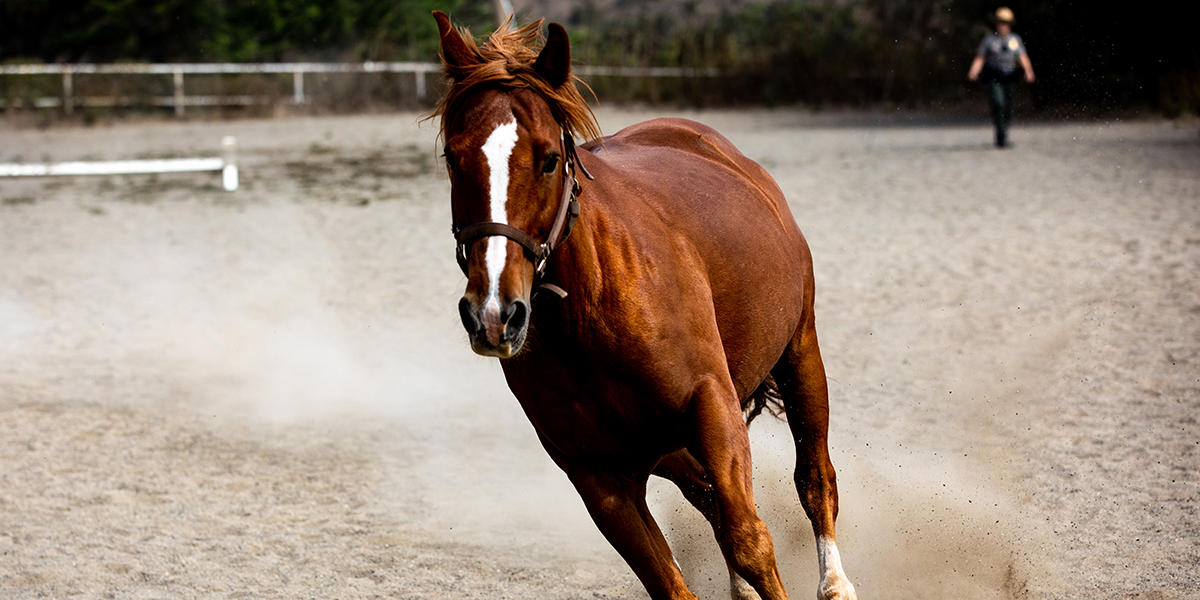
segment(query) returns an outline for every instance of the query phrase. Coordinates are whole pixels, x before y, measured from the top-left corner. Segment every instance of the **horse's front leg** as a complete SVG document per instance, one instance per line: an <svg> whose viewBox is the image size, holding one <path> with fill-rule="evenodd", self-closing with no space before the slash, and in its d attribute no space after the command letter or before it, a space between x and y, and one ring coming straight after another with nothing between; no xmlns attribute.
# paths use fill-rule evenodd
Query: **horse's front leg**
<svg viewBox="0 0 1200 600"><path fill-rule="evenodd" d="M679 599L696 600L696 596L689 591L662 533L650 513L645 500L647 476L633 477L597 473L567 468L568 475L584 502L588 511L601 532L630 566L653 599Z"/></svg>
<svg viewBox="0 0 1200 600"><path fill-rule="evenodd" d="M685 448L663 458L656 467L653 473L669 480L676 484L687 501L697 509L711 525L717 535L721 532L720 515L716 501L716 495L709 475L700 464ZM757 593L735 570L727 561L727 566L730 579L730 593L732 600L761 600Z"/></svg>
<svg viewBox="0 0 1200 600"><path fill-rule="evenodd" d="M718 520L714 522L718 541L728 564L766 600L786 600L787 596L776 565L773 543L765 524L757 515L754 503L749 438L739 403L731 382L709 378L700 383L693 394L692 407L696 430L695 440L690 449L710 477L715 491Z"/></svg>

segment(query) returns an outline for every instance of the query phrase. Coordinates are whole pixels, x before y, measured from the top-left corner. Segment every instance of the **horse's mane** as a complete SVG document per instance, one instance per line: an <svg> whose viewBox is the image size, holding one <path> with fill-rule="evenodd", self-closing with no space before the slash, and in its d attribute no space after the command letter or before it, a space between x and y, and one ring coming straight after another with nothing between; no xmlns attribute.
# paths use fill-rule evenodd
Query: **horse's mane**
<svg viewBox="0 0 1200 600"><path fill-rule="evenodd" d="M532 47L544 44L541 32L543 18L512 31L510 18L490 35L488 41L480 47L466 28L457 28L450 35L460 35L471 58L469 64L452 66L443 59L445 73L450 81L450 86L429 117L441 116L441 135L445 136L447 116L456 112L469 92L486 87L506 89L530 89L545 99L555 117L566 131L582 136L584 140L593 140L601 135L595 116L576 86L576 82L591 91L586 83L571 74L564 84L555 88L537 73L534 66L539 52Z"/></svg>

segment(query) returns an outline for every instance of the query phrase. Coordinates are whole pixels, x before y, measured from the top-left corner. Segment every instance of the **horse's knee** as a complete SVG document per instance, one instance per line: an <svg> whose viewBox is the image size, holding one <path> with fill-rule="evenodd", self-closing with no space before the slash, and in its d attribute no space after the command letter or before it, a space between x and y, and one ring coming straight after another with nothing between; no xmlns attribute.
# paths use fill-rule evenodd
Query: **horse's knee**
<svg viewBox="0 0 1200 600"><path fill-rule="evenodd" d="M626 518L634 504L632 490L616 481L604 477L576 473L571 479L584 502L586 508L593 519L599 522L608 522Z"/></svg>
<svg viewBox="0 0 1200 600"><path fill-rule="evenodd" d="M764 522L756 517L743 519L727 528L725 538L726 552L730 565L736 572L745 576L761 575L765 572L775 570L775 557L772 539Z"/></svg>
<svg viewBox="0 0 1200 600"><path fill-rule="evenodd" d="M626 512L629 503L627 498L620 494L607 491L602 491L591 494L585 501L586 506L594 518L607 521L614 518L618 518Z"/></svg>

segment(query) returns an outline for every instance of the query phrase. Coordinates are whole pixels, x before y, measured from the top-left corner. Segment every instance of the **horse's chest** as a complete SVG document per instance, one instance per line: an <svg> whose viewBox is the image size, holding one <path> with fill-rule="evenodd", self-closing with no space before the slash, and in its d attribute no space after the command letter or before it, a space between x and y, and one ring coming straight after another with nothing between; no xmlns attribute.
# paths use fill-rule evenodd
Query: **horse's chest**
<svg viewBox="0 0 1200 600"><path fill-rule="evenodd" d="M654 386L639 380L625 380L613 373L606 377L600 372L567 374L558 369L530 370L506 366L505 371L510 387L538 434L553 450L564 458L593 458L660 455L683 446L685 403L667 401Z"/></svg>

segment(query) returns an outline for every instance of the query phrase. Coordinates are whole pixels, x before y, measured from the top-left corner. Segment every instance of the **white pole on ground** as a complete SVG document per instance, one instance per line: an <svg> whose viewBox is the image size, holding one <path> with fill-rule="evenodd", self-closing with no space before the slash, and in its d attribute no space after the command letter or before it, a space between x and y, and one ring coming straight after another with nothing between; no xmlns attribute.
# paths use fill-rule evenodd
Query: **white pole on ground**
<svg viewBox="0 0 1200 600"><path fill-rule="evenodd" d="M223 190L233 192L239 187L239 176L236 158L237 140L232 136L224 136L222 140L223 156L219 157L103 161L74 161L54 163L0 163L0 177L33 177L56 176L149 174L217 171L221 173Z"/></svg>
<svg viewBox="0 0 1200 600"><path fill-rule="evenodd" d="M88 161L73 161L57 163L42 163L22 164L0 163L0 176L33 176L145 174L220 171L224 169L225 161L221 158L182 158L178 159L154 159L92 162Z"/></svg>

